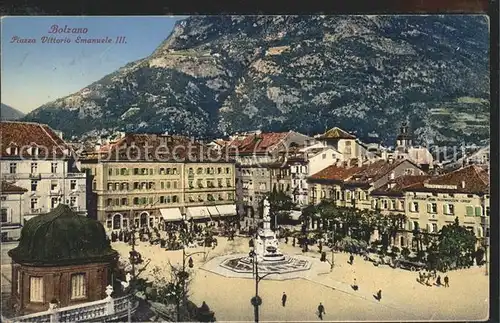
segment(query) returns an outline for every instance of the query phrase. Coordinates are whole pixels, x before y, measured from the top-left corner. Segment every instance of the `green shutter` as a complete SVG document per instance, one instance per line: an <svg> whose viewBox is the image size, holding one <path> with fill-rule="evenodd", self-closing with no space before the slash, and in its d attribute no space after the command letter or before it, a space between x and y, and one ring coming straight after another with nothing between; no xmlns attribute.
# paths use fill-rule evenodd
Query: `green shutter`
<svg viewBox="0 0 500 323"><path fill-rule="evenodd" d="M427 203L427 213L431 213L432 211L432 207L430 203Z"/></svg>
<svg viewBox="0 0 500 323"><path fill-rule="evenodd" d="M475 216L482 216L482 207L478 206L476 207L475 208Z"/></svg>
<svg viewBox="0 0 500 323"><path fill-rule="evenodd" d="M474 211L472 206L467 206L466 209L466 216L473 216Z"/></svg>

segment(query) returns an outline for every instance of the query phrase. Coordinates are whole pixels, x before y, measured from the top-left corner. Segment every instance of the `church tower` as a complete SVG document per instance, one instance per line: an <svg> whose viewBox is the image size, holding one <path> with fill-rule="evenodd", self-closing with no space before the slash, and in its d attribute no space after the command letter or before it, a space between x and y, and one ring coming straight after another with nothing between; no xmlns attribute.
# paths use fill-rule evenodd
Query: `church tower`
<svg viewBox="0 0 500 323"><path fill-rule="evenodd" d="M396 147L408 148L412 147L412 139L409 130L408 122L403 122L400 128L400 132L396 139Z"/></svg>

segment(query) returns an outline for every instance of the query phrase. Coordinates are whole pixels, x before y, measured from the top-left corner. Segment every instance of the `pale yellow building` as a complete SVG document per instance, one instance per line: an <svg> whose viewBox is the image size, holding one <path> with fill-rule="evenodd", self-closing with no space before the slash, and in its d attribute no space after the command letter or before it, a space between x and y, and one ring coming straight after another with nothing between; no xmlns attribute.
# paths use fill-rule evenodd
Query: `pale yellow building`
<svg viewBox="0 0 500 323"><path fill-rule="evenodd" d="M89 155L81 162L84 169L88 169L92 178L93 199L95 203L95 217L110 230L129 228L132 224L138 227L152 227L163 221L206 220L236 215L235 198L235 170L234 163L224 156L213 155L211 150L184 137L160 135L145 135L129 134L115 143L101 148L97 153Z"/></svg>

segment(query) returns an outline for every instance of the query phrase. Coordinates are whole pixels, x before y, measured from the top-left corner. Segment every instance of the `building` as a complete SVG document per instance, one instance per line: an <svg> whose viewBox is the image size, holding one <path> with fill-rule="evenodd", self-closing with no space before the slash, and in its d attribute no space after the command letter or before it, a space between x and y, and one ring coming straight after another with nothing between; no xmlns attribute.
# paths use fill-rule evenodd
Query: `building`
<svg viewBox="0 0 500 323"><path fill-rule="evenodd" d="M3 247L5 247L5 242L16 241L20 238L20 232L22 227L24 210L24 194L28 191L25 189L20 187L6 182L2 182L1 191L0 213L1 217L1 239Z"/></svg>
<svg viewBox="0 0 500 323"><path fill-rule="evenodd" d="M400 128L400 132L396 138L396 147L393 152L385 151L382 154L382 158L387 160L392 159L400 160L398 159L407 159L411 161L417 165L424 170L428 171L433 168L434 163L434 159L432 155L427 148L423 147L417 147L413 146L413 140L410 132L408 123L404 122Z"/></svg>
<svg viewBox="0 0 500 323"><path fill-rule="evenodd" d="M379 160L360 164L358 160L353 160L349 163L344 163L333 165L314 175L308 179L309 185L310 204L317 204L323 199L332 199L337 206L354 207L364 209L375 209L370 197L371 191L380 187L384 186L390 181L404 175L422 175L425 173L416 165L408 160Z"/></svg>
<svg viewBox="0 0 500 323"><path fill-rule="evenodd" d="M242 217L241 216L242 223L248 224L258 220L257 216L259 205L264 195L271 192L274 183L278 190L281 186L284 190L291 185L290 170L286 164L288 153L293 149L305 146L306 144L314 142L313 138L292 131L279 133L265 133L257 132L242 136L235 137L228 143L226 147L237 163L236 184L240 186L239 190L241 194L238 198L238 204Z"/></svg>
<svg viewBox="0 0 500 323"><path fill-rule="evenodd" d="M73 152L61 137L52 129L46 125L37 123L19 122L0 122L1 144L0 153L1 181L27 190L23 197L22 204L22 214L20 225L22 226L26 220L53 210L60 203L68 204L76 212L83 215L87 215L86 204L86 174L82 172L75 166Z"/></svg>
<svg viewBox="0 0 500 323"><path fill-rule="evenodd" d="M203 220L232 217L236 215L235 196L235 171L234 162L221 151L215 153L202 145L185 137L153 134L127 134L118 140L101 147L95 152L87 154L81 161L82 167L88 171L92 179L93 200L96 207L96 218L109 230L118 230L133 227L153 227L164 221Z"/></svg>
<svg viewBox="0 0 500 323"><path fill-rule="evenodd" d="M118 253L111 248L102 225L94 220L77 214L67 205L59 204L55 209L48 213L34 218L26 222L22 230L22 237L17 247L9 251L9 255L12 259L12 299L18 311L23 314L38 312L47 310L50 303L56 303L62 307L100 300L106 296L106 288L111 282L113 268L117 265Z"/></svg>
<svg viewBox="0 0 500 323"><path fill-rule="evenodd" d="M300 206L308 205L308 185L307 178L332 165L339 163L339 161L343 160L342 156L338 151L331 147L317 148L312 149L309 147L304 147L298 154L292 155L288 159L288 163L290 166L292 189L292 200Z"/></svg>
<svg viewBox="0 0 500 323"><path fill-rule="evenodd" d="M404 188L405 196L405 213L408 221L407 229L411 231L416 230L432 233L439 232L442 227L453 223L457 217L460 224L473 231L481 243L485 237L489 237L489 221L490 207L489 184L489 175L485 169L475 165L471 165L449 173L427 179Z"/></svg>
<svg viewBox="0 0 500 323"><path fill-rule="evenodd" d="M323 147L331 147L337 151L341 157L343 161L347 161L353 159L359 159L364 160L373 158L372 154L368 152L367 147L363 144L353 135L337 127L334 127L323 134L315 137L315 139L319 141Z"/></svg>
<svg viewBox="0 0 500 323"><path fill-rule="evenodd" d="M410 186L424 181L432 177L428 175L404 175L388 181L386 185L381 186L373 190L370 194L372 207L384 215L397 214L406 216L406 196L405 189ZM399 247L411 247L412 239L413 235L412 231L412 227L407 220L406 222L400 229L395 238L394 244Z"/></svg>

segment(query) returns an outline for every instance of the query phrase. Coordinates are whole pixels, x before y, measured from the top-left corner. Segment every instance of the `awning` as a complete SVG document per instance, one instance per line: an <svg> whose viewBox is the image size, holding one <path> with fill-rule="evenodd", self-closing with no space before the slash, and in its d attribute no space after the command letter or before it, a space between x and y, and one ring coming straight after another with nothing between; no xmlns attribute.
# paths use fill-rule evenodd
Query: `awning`
<svg viewBox="0 0 500 323"><path fill-rule="evenodd" d="M160 209L160 212L162 216L165 221L182 221L183 218L179 208L169 208L165 209Z"/></svg>
<svg viewBox="0 0 500 323"><path fill-rule="evenodd" d="M199 207L188 207L186 211L186 215L188 220L193 219L193 220L200 219L210 219L210 214L206 206L201 206Z"/></svg>
<svg viewBox="0 0 500 323"><path fill-rule="evenodd" d="M211 206L207 207L207 208L211 217L214 218L220 217L220 216L219 212L215 206Z"/></svg>
<svg viewBox="0 0 500 323"><path fill-rule="evenodd" d="M234 204L230 204L228 205L220 205L216 206L216 207L219 212L221 216L233 216L237 214L236 209L236 205Z"/></svg>

